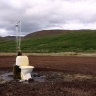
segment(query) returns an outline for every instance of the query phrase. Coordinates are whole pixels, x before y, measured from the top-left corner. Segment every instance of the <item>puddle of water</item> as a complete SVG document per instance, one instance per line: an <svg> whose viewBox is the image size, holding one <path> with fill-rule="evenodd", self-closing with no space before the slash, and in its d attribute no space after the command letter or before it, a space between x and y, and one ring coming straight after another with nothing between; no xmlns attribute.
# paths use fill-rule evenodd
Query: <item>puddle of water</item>
<svg viewBox="0 0 96 96"><path fill-rule="evenodd" d="M66 81L70 82L74 80L74 79L73 75L68 74L64 74L63 77L64 77L64 81Z"/></svg>
<svg viewBox="0 0 96 96"><path fill-rule="evenodd" d="M45 82L46 76L45 75L41 75L37 73L32 73L32 78L34 81L41 82Z"/></svg>
<svg viewBox="0 0 96 96"><path fill-rule="evenodd" d="M14 80L13 79L13 73L11 72L7 72L9 73L2 73L4 74L0 75L0 79L1 79L7 82L10 81Z"/></svg>
<svg viewBox="0 0 96 96"><path fill-rule="evenodd" d="M13 72L4 72L4 73L0 75L0 79L3 81L8 82L14 80L13 77ZM42 75L40 75L37 73L32 73L32 77L33 81L40 82L45 82L45 80L46 76Z"/></svg>
<svg viewBox="0 0 96 96"><path fill-rule="evenodd" d="M33 81L36 82L34 81L39 82L49 82L53 81L51 82L56 81L64 81L67 82L65 81L70 82L74 80L81 80L88 79L92 79L96 78L96 77L94 77L91 75L77 74L65 74L62 72L54 72L48 71L50 72L39 71L41 72L36 73L38 72L32 72L32 75L31 73ZM8 82L14 80L13 77L13 72L3 72L0 76L0 83L1 81Z"/></svg>

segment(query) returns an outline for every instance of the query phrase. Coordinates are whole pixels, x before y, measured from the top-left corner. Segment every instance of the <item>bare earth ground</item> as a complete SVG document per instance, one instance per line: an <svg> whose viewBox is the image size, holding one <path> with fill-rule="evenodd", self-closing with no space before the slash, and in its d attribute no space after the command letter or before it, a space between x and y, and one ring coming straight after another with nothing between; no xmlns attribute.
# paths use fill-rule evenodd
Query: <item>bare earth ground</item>
<svg viewBox="0 0 96 96"><path fill-rule="evenodd" d="M32 71L37 72L38 72L42 71L51 76L48 80L51 80L51 82L41 82L43 83L38 82L34 82L34 81L30 83L22 83L13 81L11 82L7 82L3 84L0 84L0 96L96 96L96 57L88 57L64 56L29 56L30 65L34 66L36 68ZM15 64L15 62L16 56L0 56L0 74L4 71L12 71L13 64ZM59 78L61 80L55 80L57 77L55 78L54 76L52 77L53 74L49 74L50 72L54 72L53 71L58 73L62 72L62 73L66 74L68 80L65 80L65 76L62 80ZM53 79L54 78L54 81Z"/></svg>

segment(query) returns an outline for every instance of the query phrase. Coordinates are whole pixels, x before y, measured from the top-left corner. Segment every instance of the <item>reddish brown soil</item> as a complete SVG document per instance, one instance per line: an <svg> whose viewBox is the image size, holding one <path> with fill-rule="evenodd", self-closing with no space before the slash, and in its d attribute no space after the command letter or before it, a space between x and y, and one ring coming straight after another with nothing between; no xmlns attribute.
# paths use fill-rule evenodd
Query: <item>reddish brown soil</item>
<svg viewBox="0 0 96 96"><path fill-rule="evenodd" d="M29 59L30 65L34 66L36 69L40 70L44 69L42 70L52 70L61 71L68 72L72 72L81 73L79 72L84 73L89 73L96 74L96 57L76 57L72 56L74 57L68 56L69 57L61 56L29 56ZM15 63L16 56L0 56L0 67L1 69L8 68L6 67L12 68Z"/></svg>
<svg viewBox="0 0 96 96"><path fill-rule="evenodd" d="M93 80L91 79L88 80L78 81L67 82L63 81L47 83L48 82L42 83L36 83L24 84L16 82L12 82L3 84L0 84L0 96L96 96L96 79ZM61 71L66 73L75 74L73 73L90 74L96 76L96 57L73 57L55 56L29 56L30 64L31 66L32 64L35 68L34 71L41 71L39 70L47 71L51 70L56 71ZM13 65L14 63L15 65L15 56L0 56L0 67L1 71L5 70L9 70L12 69Z"/></svg>

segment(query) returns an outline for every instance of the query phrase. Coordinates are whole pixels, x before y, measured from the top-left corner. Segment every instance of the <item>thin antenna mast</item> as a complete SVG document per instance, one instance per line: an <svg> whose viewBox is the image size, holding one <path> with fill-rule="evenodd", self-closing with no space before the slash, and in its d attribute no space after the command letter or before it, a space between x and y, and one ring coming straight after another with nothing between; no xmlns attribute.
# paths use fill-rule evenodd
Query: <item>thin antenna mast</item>
<svg viewBox="0 0 96 96"><path fill-rule="evenodd" d="M21 21L18 21L16 24L16 36L17 48L19 48L20 50L21 46Z"/></svg>
<svg viewBox="0 0 96 96"><path fill-rule="evenodd" d="M21 48L21 20L19 23L19 33L20 31L19 38L19 48Z"/></svg>

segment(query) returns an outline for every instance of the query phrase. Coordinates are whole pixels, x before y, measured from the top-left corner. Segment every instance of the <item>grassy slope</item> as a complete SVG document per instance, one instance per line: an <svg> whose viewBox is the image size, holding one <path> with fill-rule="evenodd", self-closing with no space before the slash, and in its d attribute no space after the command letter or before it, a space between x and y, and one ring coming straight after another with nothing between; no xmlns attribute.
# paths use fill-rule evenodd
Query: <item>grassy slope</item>
<svg viewBox="0 0 96 96"><path fill-rule="evenodd" d="M70 52L70 51L81 52L96 52L96 31L92 31L88 30L90 31L78 32L74 32L65 34L61 34L53 36L49 36L31 39L23 40L21 46L22 44L22 50L25 52L67 52L65 51ZM14 41L2 41L4 42L0 42L0 51L3 52L15 52L16 46L16 42Z"/></svg>

